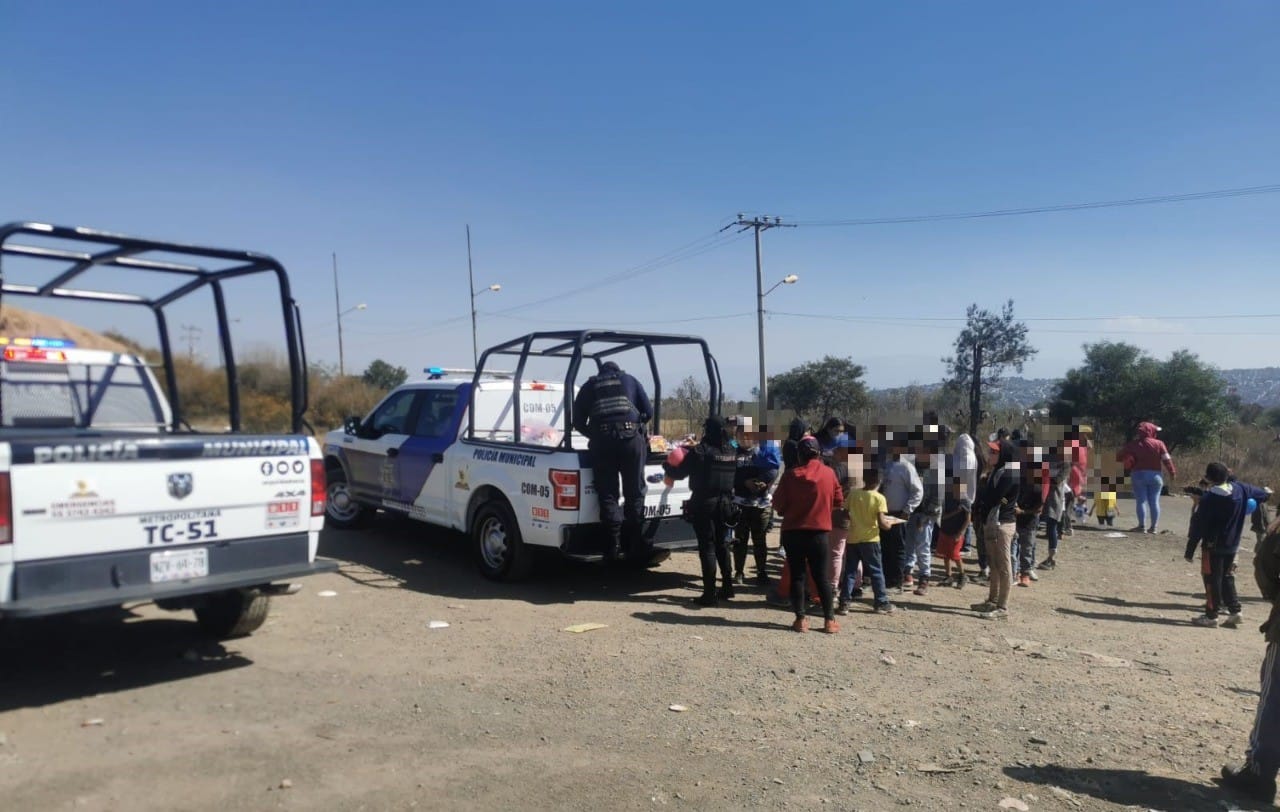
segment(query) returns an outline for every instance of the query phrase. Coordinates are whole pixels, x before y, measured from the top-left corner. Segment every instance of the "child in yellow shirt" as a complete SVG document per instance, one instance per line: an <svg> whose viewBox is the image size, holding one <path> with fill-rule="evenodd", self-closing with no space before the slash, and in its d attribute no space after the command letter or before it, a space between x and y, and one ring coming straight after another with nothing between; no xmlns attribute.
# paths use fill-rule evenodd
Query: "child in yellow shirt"
<svg viewBox="0 0 1280 812"><path fill-rule="evenodd" d="M1104 486L1104 488L1112 488L1102 490L1095 494L1095 498L1088 515L1096 515L1099 525L1114 526L1115 519L1118 515L1118 498L1113 486Z"/></svg>

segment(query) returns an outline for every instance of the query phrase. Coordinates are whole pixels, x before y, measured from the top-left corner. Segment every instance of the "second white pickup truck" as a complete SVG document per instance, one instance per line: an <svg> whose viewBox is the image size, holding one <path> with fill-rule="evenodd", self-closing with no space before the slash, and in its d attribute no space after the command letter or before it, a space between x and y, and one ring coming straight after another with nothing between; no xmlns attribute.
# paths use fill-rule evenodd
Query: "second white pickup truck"
<svg viewBox="0 0 1280 812"><path fill-rule="evenodd" d="M437 369L428 380L406 384L393 391L364 418L351 418L343 429L327 434L324 444L330 524L342 527L358 526L379 509L469 534L481 573L496 580L515 580L529 575L534 548L553 549L574 557L600 556L604 547L604 528L600 522L587 439L572 429L573 382L584 360L597 364L628 351L652 364L655 408L660 411L661 381L652 347L689 344L701 351L711 383L709 408L718 411L720 385L717 365L701 338L609 331L534 333L485 351L478 371L461 377ZM680 516L689 493L685 482L664 485L661 464L668 448L659 434L660 414L656 414L646 474L644 538L657 551L696 546L692 529ZM525 380L522 373L531 357L562 359L567 369L563 380ZM486 360L496 355L516 358L516 373L485 373Z"/></svg>

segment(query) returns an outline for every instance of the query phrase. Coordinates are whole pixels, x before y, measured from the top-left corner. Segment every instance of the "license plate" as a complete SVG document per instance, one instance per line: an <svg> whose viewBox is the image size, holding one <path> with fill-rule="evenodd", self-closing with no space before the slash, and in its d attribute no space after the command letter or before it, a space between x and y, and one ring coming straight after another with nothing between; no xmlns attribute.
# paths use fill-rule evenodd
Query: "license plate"
<svg viewBox="0 0 1280 812"><path fill-rule="evenodd" d="M208 553L206 547L189 550L175 550L152 553L150 559L151 582L156 583L205 577L209 574L208 563Z"/></svg>

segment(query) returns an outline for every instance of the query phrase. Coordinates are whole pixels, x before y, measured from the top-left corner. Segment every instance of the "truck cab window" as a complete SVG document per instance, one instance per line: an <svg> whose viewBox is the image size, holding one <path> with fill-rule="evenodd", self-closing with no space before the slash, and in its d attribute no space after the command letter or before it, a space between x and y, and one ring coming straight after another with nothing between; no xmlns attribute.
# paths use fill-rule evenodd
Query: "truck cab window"
<svg viewBox="0 0 1280 812"><path fill-rule="evenodd" d="M452 419L458 398L457 391L428 390L421 393L422 399L415 427L411 433L416 437L439 438L449 434L453 425Z"/></svg>
<svg viewBox="0 0 1280 812"><path fill-rule="evenodd" d="M403 391L392 396L375 411L370 420L370 428L375 435L394 434L408 434L408 419L411 412L414 398L418 393L413 391Z"/></svg>

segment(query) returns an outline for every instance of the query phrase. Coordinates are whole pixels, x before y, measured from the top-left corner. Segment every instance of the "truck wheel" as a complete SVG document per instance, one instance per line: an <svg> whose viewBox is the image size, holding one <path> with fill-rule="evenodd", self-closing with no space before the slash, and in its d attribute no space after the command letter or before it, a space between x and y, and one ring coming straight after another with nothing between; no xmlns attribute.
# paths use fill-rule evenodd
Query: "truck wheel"
<svg viewBox="0 0 1280 812"><path fill-rule="evenodd" d="M196 621L203 632L218 639L226 639L247 636L262 626L268 615L270 604L270 597L254 589L238 589L211 594L205 604L195 609Z"/></svg>
<svg viewBox="0 0 1280 812"><path fill-rule="evenodd" d="M350 491L345 474L341 467L331 467L327 473L326 519L332 526L343 529L355 529L367 524L373 513L371 509L356 501Z"/></svg>
<svg viewBox="0 0 1280 812"><path fill-rule="evenodd" d="M530 572L533 564L532 551L523 543L517 522L506 501L492 501L482 505L475 517L472 527L472 535L475 546L478 566L485 577L500 581L517 581L526 578Z"/></svg>

